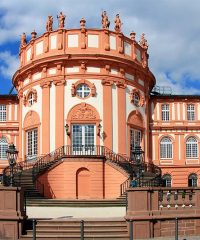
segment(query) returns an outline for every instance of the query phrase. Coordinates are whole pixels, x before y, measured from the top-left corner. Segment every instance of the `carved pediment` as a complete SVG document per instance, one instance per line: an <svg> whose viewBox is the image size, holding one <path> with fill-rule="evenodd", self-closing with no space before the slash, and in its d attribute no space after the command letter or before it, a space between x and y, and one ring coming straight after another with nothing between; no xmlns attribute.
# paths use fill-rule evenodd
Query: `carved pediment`
<svg viewBox="0 0 200 240"><path fill-rule="evenodd" d="M94 111L88 106L90 105L82 104L74 111L74 112L72 116L72 119L87 120L91 120L92 118L92 120L96 119L96 115Z"/></svg>
<svg viewBox="0 0 200 240"><path fill-rule="evenodd" d="M69 114L68 119L74 121L72 120L77 120L86 121L91 120L95 121L99 119L99 115L95 108L90 105L85 103L80 103L82 104L77 105L71 110Z"/></svg>
<svg viewBox="0 0 200 240"><path fill-rule="evenodd" d="M139 127L143 127L144 125L143 119L141 113L138 111L135 111L131 112L128 118L128 123L132 125L138 126Z"/></svg>
<svg viewBox="0 0 200 240"><path fill-rule="evenodd" d="M29 128L34 127L40 124L40 120L38 114L34 111L29 111L26 115L24 121L24 128Z"/></svg>

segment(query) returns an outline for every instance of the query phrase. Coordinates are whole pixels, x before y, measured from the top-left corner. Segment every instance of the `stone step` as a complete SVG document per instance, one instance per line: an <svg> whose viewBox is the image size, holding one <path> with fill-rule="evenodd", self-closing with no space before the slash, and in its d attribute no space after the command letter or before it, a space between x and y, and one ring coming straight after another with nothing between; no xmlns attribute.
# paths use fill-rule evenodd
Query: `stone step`
<svg viewBox="0 0 200 240"><path fill-rule="evenodd" d="M120 236L114 234L110 236L103 235L95 236L89 236L85 234L84 236L84 240L128 240L130 239L128 234ZM42 235L38 235L40 234L36 235L37 238L35 239L40 240L73 240L80 240L80 234L74 235L64 236L60 236L44 235L40 236ZM32 234L31 236L23 236L18 240L32 240L33 238Z"/></svg>
<svg viewBox="0 0 200 240"><path fill-rule="evenodd" d="M85 235L90 236L95 236L95 237L104 235L109 236L115 235L119 236L123 236L127 234L127 229L113 229L111 228L108 230L100 229L102 230L96 229L84 229L84 231ZM78 228L73 230L69 229L65 230L61 230L57 229L58 230L54 230L46 229L48 230L42 229L44 230L38 230L37 228L37 234L41 236L49 235L56 236L69 236L67 235L74 236L78 236L76 235L80 234L80 227L78 230ZM27 236L32 236L32 231L30 230L27 231Z"/></svg>
<svg viewBox="0 0 200 240"><path fill-rule="evenodd" d="M82 204L86 205L105 204L125 204L125 203L124 199L103 200L71 200L53 199L45 199L47 198L42 199L33 198L30 202L28 198L27 201L27 202L31 203L48 204L71 204L78 205Z"/></svg>
<svg viewBox="0 0 200 240"><path fill-rule="evenodd" d="M109 240L113 239L122 240L129 240L127 225L126 221L121 218L120 219L112 218L106 219L94 219L90 220L88 219L84 221L84 240L92 240L96 239L103 240ZM37 220L36 229L37 232L36 237L37 240L44 239L56 240L57 239L71 239L73 240L80 239L80 220L70 219L69 220L63 219L57 219L49 220ZM26 235L23 236L19 239L24 240L32 239L33 235L32 230L28 230Z"/></svg>

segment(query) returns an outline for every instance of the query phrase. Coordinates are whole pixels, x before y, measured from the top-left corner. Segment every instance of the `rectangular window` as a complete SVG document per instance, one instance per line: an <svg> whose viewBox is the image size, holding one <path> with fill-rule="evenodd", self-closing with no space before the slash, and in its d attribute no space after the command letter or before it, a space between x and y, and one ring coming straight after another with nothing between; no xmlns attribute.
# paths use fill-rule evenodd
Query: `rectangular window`
<svg viewBox="0 0 200 240"><path fill-rule="evenodd" d="M139 130L134 129L130 129L130 147L131 155L131 157L133 152L134 152L136 146L140 146L141 144L142 136L142 132Z"/></svg>
<svg viewBox="0 0 200 240"><path fill-rule="evenodd" d="M6 121L6 105L0 105L0 122Z"/></svg>
<svg viewBox="0 0 200 240"><path fill-rule="evenodd" d="M6 138L2 137L4 138L0 138L0 159L5 159L6 160L7 159L7 155L6 152L8 148L8 144Z"/></svg>
<svg viewBox="0 0 200 240"><path fill-rule="evenodd" d="M27 159L29 159L29 160L33 158L37 157L38 151L38 131L37 129L33 129L27 132Z"/></svg>
<svg viewBox="0 0 200 240"><path fill-rule="evenodd" d="M169 121L170 119L170 117L169 104L163 104L162 107L162 120L165 121Z"/></svg>
<svg viewBox="0 0 200 240"><path fill-rule="evenodd" d="M84 155L90 154L94 154L95 134L95 125L78 125L74 124L76 125L72 125L72 137L73 153L76 154L82 154L80 155L86 154Z"/></svg>
<svg viewBox="0 0 200 240"><path fill-rule="evenodd" d="M195 108L194 104L188 104L187 107L187 120L192 121L196 120L195 119Z"/></svg>

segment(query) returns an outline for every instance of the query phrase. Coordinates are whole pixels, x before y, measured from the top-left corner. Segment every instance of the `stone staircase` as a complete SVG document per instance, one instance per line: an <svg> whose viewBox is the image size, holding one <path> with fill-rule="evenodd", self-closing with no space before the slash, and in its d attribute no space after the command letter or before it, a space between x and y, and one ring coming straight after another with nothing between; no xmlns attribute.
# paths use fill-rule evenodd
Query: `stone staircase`
<svg viewBox="0 0 200 240"><path fill-rule="evenodd" d="M114 239L119 240L128 240L129 238L127 223L124 219L117 219L114 218L110 219L97 219L93 220L89 219L84 220L84 240L110 240ZM46 220L37 220L36 231L36 240L43 240L47 239L52 240L61 239L80 240L81 232L81 224L80 220L76 219L59 219ZM31 223L25 235L21 236L20 240L28 240L33 239L33 232L31 228Z"/></svg>
<svg viewBox="0 0 200 240"><path fill-rule="evenodd" d="M44 156L38 158L34 161L26 161L17 163L14 170L14 182L16 186L20 186L25 189L26 195L27 205L34 206L74 206L125 206L126 202L124 197L126 190L130 185L128 180L124 183L121 192L122 197L117 199L109 200L95 200L91 201L85 200L86 201L76 200L68 200L46 199L40 194L43 186L38 182L38 187L36 188L41 190L40 191L36 190L35 184L37 183L37 178L40 174L54 165L59 163L63 157L70 157L72 154L81 157L85 156L85 157L93 155L94 152L96 156L100 156L105 159L107 163L117 168L127 174L127 177L133 173L133 178L137 182L137 186L149 186L149 184L154 184L157 176L159 177L161 173L159 168L152 164L147 163L143 163L140 167L140 171L142 172L142 177L137 178L138 172L138 165L131 161L129 158L115 153L109 149L103 146L91 146L91 148L86 148L88 149L88 153L84 151L83 153L73 153L73 146L63 146ZM9 185L10 175L10 168L8 167L4 169L4 185ZM156 182L156 186L160 185Z"/></svg>

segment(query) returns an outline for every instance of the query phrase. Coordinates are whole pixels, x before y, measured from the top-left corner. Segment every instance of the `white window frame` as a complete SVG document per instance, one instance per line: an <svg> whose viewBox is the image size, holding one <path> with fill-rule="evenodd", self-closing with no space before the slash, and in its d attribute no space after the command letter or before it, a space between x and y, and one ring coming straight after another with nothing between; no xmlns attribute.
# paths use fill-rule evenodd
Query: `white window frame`
<svg viewBox="0 0 200 240"><path fill-rule="evenodd" d="M171 187L172 185L172 179L170 174L165 174L162 176L162 180L166 182L166 186L164 187Z"/></svg>
<svg viewBox="0 0 200 240"><path fill-rule="evenodd" d="M198 178L197 174L193 173L188 176L188 188L189 187L196 187L198 186ZM191 182L191 186L190 186L189 185L190 185L189 182L190 180Z"/></svg>
<svg viewBox="0 0 200 240"><path fill-rule="evenodd" d="M76 154L93 154L95 153L95 149L94 147L96 143L96 125L94 124L73 124L72 127L72 137L73 153Z"/></svg>
<svg viewBox="0 0 200 240"><path fill-rule="evenodd" d="M89 96L91 92L91 90L89 86L87 85L89 84L83 83L82 83L78 85L76 89L76 95L80 97L81 98L85 98Z"/></svg>
<svg viewBox="0 0 200 240"><path fill-rule="evenodd" d="M187 107L187 120L190 121L194 121L195 119L195 105L193 104L188 104Z"/></svg>
<svg viewBox="0 0 200 240"><path fill-rule="evenodd" d="M31 106L34 104L34 94L32 91L28 96L28 105Z"/></svg>
<svg viewBox="0 0 200 240"><path fill-rule="evenodd" d="M196 138L194 137L188 137L186 141L186 159L197 159L198 157L198 142Z"/></svg>
<svg viewBox="0 0 200 240"><path fill-rule="evenodd" d="M0 159L5 160L7 160L7 156L6 151L8 148L8 143L6 138L5 137L1 137L0 140Z"/></svg>
<svg viewBox="0 0 200 240"><path fill-rule="evenodd" d="M30 160L35 159L37 157L38 153L38 129L36 128L29 130L26 132L27 140L26 139L27 145L27 159Z"/></svg>
<svg viewBox="0 0 200 240"><path fill-rule="evenodd" d="M170 119L170 108L169 104L162 104L161 106L162 120L163 121L169 121Z"/></svg>
<svg viewBox="0 0 200 240"><path fill-rule="evenodd" d="M134 93L134 105L138 107L139 106L140 96L136 93Z"/></svg>
<svg viewBox="0 0 200 240"><path fill-rule="evenodd" d="M132 157L132 152L136 151L135 150L136 145L137 146L141 146L142 138L142 131L137 129L131 128L130 129L130 154Z"/></svg>
<svg viewBox="0 0 200 240"><path fill-rule="evenodd" d="M160 159L173 159L173 147L172 140L168 137L163 137L160 142Z"/></svg>
<svg viewBox="0 0 200 240"><path fill-rule="evenodd" d="M7 116L7 112L6 105L0 105L0 122L2 122L6 121Z"/></svg>

